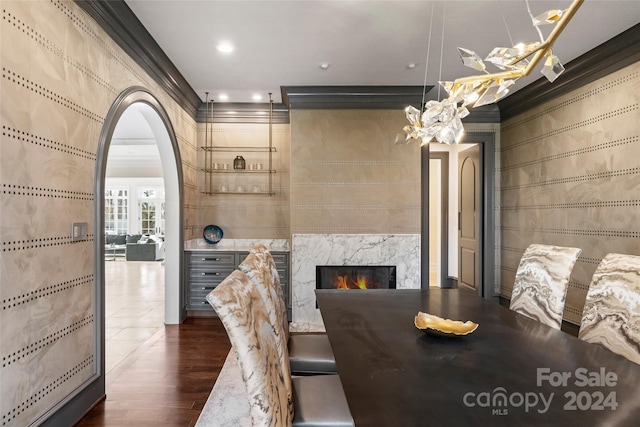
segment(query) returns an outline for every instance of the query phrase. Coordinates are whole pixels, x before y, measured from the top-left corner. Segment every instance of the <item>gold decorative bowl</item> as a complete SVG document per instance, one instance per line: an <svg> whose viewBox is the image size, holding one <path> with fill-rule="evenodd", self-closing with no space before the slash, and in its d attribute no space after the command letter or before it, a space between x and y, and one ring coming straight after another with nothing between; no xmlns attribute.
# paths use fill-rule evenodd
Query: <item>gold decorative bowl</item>
<svg viewBox="0 0 640 427"><path fill-rule="evenodd" d="M428 334L437 336L448 337L457 337L467 335L476 330L479 325L471 321L462 322L443 318L423 312L418 312L414 319L414 323L417 328Z"/></svg>

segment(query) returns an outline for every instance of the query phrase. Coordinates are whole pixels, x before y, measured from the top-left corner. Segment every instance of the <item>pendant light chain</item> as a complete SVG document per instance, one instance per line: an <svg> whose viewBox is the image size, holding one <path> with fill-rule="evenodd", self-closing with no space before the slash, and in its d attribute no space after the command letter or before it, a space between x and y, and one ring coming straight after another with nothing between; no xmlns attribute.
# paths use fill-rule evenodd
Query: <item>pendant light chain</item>
<svg viewBox="0 0 640 427"><path fill-rule="evenodd" d="M532 13L530 8L529 1L527 0L525 0L528 12L534 27L536 29L540 39L540 42L543 43L545 39L540 28L536 25L535 24L535 19Z"/></svg>
<svg viewBox="0 0 640 427"><path fill-rule="evenodd" d="M441 87L440 83L442 80L442 66L444 46L444 38L446 22L446 3L444 3L443 6L443 16L442 25L441 44L440 61L440 65L438 81L438 85L437 100L440 101L440 93Z"/></svg>
<svg viewBox="0 0 640 427"><path fill-rule="evenodd" d="M511 32L510 31L508 23L505 16L504 11L502 7L501 2L498 2L499 8L500 8L501 16L503 20L511 46L514 46L514 44Z"/></svg>
<svg viewBox="0 0 640 427"><path fill-rule="evenodd" d="M425 69L423 87L422 99L421 104L421 111L424 107L425 103L426 92L427 80L430 53L431 41L431 37L433 25L434 6L435 2L432 2L431 9L430 20L427 50L425 64Z"/></svg>

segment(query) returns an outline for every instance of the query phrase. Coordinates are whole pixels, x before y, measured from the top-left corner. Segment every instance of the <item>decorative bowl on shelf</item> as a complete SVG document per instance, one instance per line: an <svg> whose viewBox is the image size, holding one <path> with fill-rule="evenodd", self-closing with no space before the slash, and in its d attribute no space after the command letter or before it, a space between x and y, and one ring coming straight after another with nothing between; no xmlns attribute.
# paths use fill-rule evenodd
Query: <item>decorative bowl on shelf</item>
<svg viewBox="0 0 640 427"><path fill-rule="evenodd" d="M418 312L414 320L414 325L419 329L428 334L443 337L458 337L470 334L471 333L476 330L479 325L471 321L464 322L455 320L445 319L437 316L422 312Z"/></svg>
<svg viewBox="0 0 640 427"><path fill-rule="evenodd" d="M223 231L219 226L215 225L207 225L204 229L203 234L204 240L209 244L216 244L222 239L223 235Z"/></svg>

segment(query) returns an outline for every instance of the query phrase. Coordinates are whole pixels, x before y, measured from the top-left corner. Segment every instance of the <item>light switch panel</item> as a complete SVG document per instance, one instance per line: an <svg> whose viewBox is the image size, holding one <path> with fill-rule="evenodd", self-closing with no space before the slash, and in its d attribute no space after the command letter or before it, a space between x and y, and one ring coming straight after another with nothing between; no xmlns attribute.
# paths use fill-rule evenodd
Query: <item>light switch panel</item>
<svg viewBox="0 0 640 427"><path fill-rule="evenodd" d="M76 223L72 223L71 234L71 240L72 242L77 241L82 241L87 239L87 223L85 222L80 222Z"/></svg>

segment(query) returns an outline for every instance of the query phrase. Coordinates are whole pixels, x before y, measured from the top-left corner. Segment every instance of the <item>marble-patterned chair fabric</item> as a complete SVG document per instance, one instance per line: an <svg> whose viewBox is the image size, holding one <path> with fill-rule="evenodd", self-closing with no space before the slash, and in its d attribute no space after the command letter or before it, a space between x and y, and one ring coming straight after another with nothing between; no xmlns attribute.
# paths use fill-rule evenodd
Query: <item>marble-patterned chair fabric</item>
<svg viewBox="0 0 640 427"><path fill-rule="evenodd" d="M223 323L233 347L238 355L238 362L248 395L251 419L254 426L292 426L293 402L293 393L288 363L283 364L278 350L277 338L262 299L256 287L242 271L235 270L207 295L207 300L214 309Z"/></svg>
<svg viewBox="0 0 640 427"><path fill-rule="evenodd" d="M354 423L348 407L340 379L338 375L299 377L292 381L287 352L280 353L278 341L283 337L278 337L258 288L247 275L240 270L235 270L207 295L207 299L220 318L228 334L233 347L236 352L242 378L247 391L252 426L261 427L353 427Z"/></svg>
<svg viewBox="0 0 640 427"><path fill-rule="evenodd" d="M264 244L258 244L250 249L250 255L257 257L260 262L260 267L269 273L269 277L264 277L264 283L268 285L272 300L275 305L275 313L284 333L285 342L289 341L289 327L286 304L279 277L276 265L270 252ZM243 262L239 267L246 275L250 267ZM270 280L265 279L270 278Z"/></svg>
<svg viewBox="0 0 640 427"><path fill-rule="evenodd" d="M577 248L536 244L531 244L526 250L521 259L516 274L510 305L511 309L556 329L560 329L568 284L573 268L582 249Z"/></svg>
<svg viewBox="0 0 640 427"><path fill-rule="evenodd" d="M272 321L281 324L288 354L291 372L298 375L331 374L337 373L335 358L326 334L300 334L290 335L286 307L277 269L272 256L265 245L260 244L253 247L244 262L240 264L239 268L252 279L257 286L266 286L269 292L261 291L263 297L272 314L276 315L277 319ZM270 272L271 280L267 280L267 272Z"/></svg>
<svg viewBox="0 0 640 427"><path fill-rule="evenodd" d="M598 344L640 365L640 256L611 253L604 257L594 273L587 295L578 337L587 342Z"/></svg>
<svg viewBox="0 0 640 427"><path fill-rule="evenodd" d="M272 279L271 269L266 257L260 257L253 253L249 254L238 267L249 278L261 297L269 320L272 326L279 358L281 364L287 368L287 372L290 374L290 368L287 345L287 334L283 328L278 309L277 299L280 297L269 284ZM287 389L291 390L291 377L285 378ZM290 406L291 417L293 420L293 406Z"/></svg>

